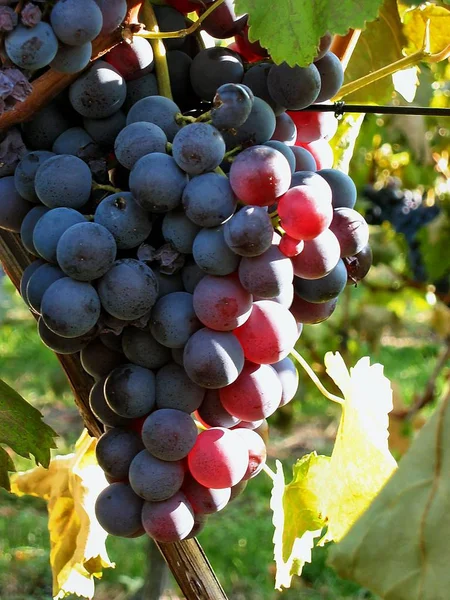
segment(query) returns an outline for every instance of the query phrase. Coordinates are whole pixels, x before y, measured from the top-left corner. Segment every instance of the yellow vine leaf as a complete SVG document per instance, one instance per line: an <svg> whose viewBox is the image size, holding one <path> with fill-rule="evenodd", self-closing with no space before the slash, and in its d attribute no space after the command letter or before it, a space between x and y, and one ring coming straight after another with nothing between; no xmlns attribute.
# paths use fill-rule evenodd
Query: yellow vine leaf
<svg viewBox="0 0 450 600"><path fill-rule="evenodd" d="M396 462L389 450L388 443L388 414L392 409L392 391L389 380L383 375L383 366L379 364L370 365L369 357L361 358L349 372L340 354L328 352L325 356L325 364L327 372L344 394L342 414L330 463L330 476L328 484L328 499L327 507L328 529L325 539L337 541L343 537L350 527L369 505L396 468Z"/></svg>
<svg viewBox="0 0 450 600"><path fill-rule="evenodd" d="M314 539L319 536L325 523L324 516L322 512L322 504L326 494L326 477L329 461L329 457L318 455L314 452L299 459L293 467L293 480L286 486L281 461L276 461L277 468L272 493L270 506L273 512L274 536L274 556L277 568L276 575L275 588L280 590L284 587L289 588L292 576L301 574L304 564L311 561L311 551L314 545Z"/></svg>
<svg viewBox="0 0 450 600"><path fill-rule="evenodd" d="M449 599L450 573L448 566L448 539L450 532L450 513L448 509L450 493L450 481L447 475L450 470L450 395L449 392L420 432L409 450L401 461L398 469L368 509L354 525L340 543L330 550L330 563L342 577L349 578L379 594L385 600L445 600Z"/></svg>
<svg viewBox="0 0 450 600"><path fill-rule="evenodd" d="M312 549L323 528L327 527L326 534L319 543L330 541L339 541L367 508L395 470L396 463L388 448L388 414L392 409L392 392L389 380L383 375L383 367L378 364L371 365L368 357L362 358L349 372L340 354L327 353L325 360L327 372L344 394L342 414L331 458L312 453L301 458L294 464L292 481L286 485L281 464L278 460L271 500L274 528L274 555L277 569L275 587L280 590L290 586L293 575L300 575L305 562L310 562Z"/></svg>
<svg viewBox="0 0 450 600"><path fill-rule="evenodd" d="M450 42L450 10L447 8L428 3L406 11L403 16L403 31L409 42L408 53L422 49L427 23L429 23L429 27L430 49L431 53L438 53L445 49Z"/></svg>
<svg viewBox="0 0 450 600"><path fill-rule="evenodd" d="M58 600L70 594L90 599L94 596L94 577L101 578L103 569L115 566L110 562L105 545L107 534L100 526L95 516L95 501L98 495L107 485L104 475L96 460L95 453L96 440L90 437L85 429L77 442L74 454L54 457L48 469L37 467L25 472L15 473L11 478L11 491L18 495L29 495L41 497L48 502L50 542L50 559L53 576L53 598Z"/></svg>

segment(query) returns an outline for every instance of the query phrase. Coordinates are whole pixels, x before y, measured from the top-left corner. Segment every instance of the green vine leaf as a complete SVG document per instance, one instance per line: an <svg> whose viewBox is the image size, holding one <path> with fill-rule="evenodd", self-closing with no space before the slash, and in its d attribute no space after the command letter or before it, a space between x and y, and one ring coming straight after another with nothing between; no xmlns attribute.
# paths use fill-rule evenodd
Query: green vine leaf
<svg viewBox="0 0 450 600"><path fill-rule="evenodd" d="M276 5L270 0L235 0L236 11L241 14L249 13L249 41L259 40L262 46L267 48L275 63L279 64L285 61L291 66L297 65L304 66L310 64L316 54L320 38L327 32L343 35L347 33L350 28L361 29L365 27L366 22L374 20L377 16L381 0L342 0L338 2L334 0L303 0L277 0Z"/></svg>
<svg viewBox="0 0 450 600"><path fill-rule="evenodd" d="M421 431L410 449L401 462L399 468L367 510L354 525L341 542L331 549L330 562L340 576L350 579L372 590L386 600L435 600L448 598L450 579L448 567L448 533L450 529L450 517L448 509L448 500L450 493L450 481L447 475L450 468L450 393L444 400Z"/></svg>
<svg viewBox="0 0 450 600"><path fill-rule="evenodd" d="M56 447L54 439L57 435L49 426L42 421L42 414L27 402L14 390L0 379L0 442L5 444L18 454L26 458L33 456L37 463L47 467L50 461L50 449ZM9 489L8 471L14 471L14 466L11 459L4 449L0 447L0 486Z"/></svg>
<svg viewBox="0 0 450 600"><path fill-rule="evenodd" d="M380 10L378 19L368 24L367 28L361 35L358 41L355 52L353 53L346 70L344 83L352 82L370 73L395 62L403 57L403 49L406 44L406 39L403 34L402 25L396 0L385 0ZM394 91L394 86L392 76L387 76L345 97L345 101L351 103L365 103L382 104L389 101Z"/></svg>
<svg viewBox="0 0 450 600"><path fill-rule="evenodd" d="M434 281L438 280L450 271L450 254L448 251L448 242L450 234L450 217L443 212L427 225L421 228L417 235L420 245L420 249L428 275Z"/></svg>

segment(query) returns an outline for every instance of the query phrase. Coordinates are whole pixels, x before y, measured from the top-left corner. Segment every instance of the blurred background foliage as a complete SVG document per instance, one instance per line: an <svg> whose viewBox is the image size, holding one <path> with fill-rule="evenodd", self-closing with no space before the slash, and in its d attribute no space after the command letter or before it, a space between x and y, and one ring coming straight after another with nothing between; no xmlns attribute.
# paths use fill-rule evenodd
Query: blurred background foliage
<svg viewBox="0 0 450 600"><path fill-rule="evenodd" d="M391 416L390 443L395 457L400 458L433 409L450 377L449 361L450 319L450 164L450 118L366 115L365 119L345 116L333 141L340 164L349 163L349 171L359 190L358 208L371 223L371 242L375 264L364 282L345 291L333 316L323 324L306 326L297 347L330 389L334 386L324 373L323 358L327 350L340 351L349 367L365 354L383 365L394 389L394 410ZM36 324L6 277L0 278L0 376L43 413L47 422L60 434L57 453L70 453L83 425L74 405L69 386L55 356L37 339ZM199 539L230 598L234 600L274 600L282 595L273 591L272 526L269 506L270 482L263 474L250 482L244 495L211 520ZM16 498L0 490L0 600L41 600L51 598L51 578L48 556L49 545L45 502L32 498ZM324 399L302 372L296 399L270 419L269 465L277 458L283 461L286 473L298 457L312 450L327 454L332 447L339 414L336 406ZM107 571L97 587L96 598L121 600L140 599L149 561L148 541L109 539L108 548L117 569ZM329 600L375 598L371 593L339 578L326 565L327 548L316 549L312 564L305 568L303 577L294 581L292 589L283 593L284 599ZM450 107L450 63L446 61L438 64L421 63L407 83L417 88L414 105ZM394 85L386 78L376 84L377 102L406 105L404 85ZM178 598L176 583L168 579L164 598ZM19 469L31 468L32 462L14 457ZM387 19L392 19L392 1L386 0ZM411 37L402 37L401 47L412 44ZM361 45L355 52L355 60L365 52ZM360 44L374 43L369 34ZM400 37L406 32L397 24ZM400 15L406 8L400 1Z"/></svg>

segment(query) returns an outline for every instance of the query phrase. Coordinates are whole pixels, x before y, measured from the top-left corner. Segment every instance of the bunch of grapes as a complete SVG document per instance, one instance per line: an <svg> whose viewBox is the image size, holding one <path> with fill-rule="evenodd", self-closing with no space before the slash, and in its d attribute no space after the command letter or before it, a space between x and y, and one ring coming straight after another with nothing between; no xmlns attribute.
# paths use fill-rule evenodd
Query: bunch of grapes
<svg viewBox="0 0 450 600"><path fill-rule="evenodd" d="M236 35L237 51L221 47L199 49L188 40L165 40L174 101L158 94L148 42L140 38L121 45L96 62L70 86L68 92L22 126L29 152L21 159L13 175L0 178L0 226L20 233L25 248L37 258L25 271L21 283L22 297L38 318L38 332L46 346L61 354L79 353L84 370L95 379L90 396L91 410L105 428L97 446L97 458L110 484L99 496L96 507L99 523L112 535L133 537L146 533L159 542L172 542L194 536L202 528L208 515L224 508L263 469L266 458L267 418L294 398L299 377L290 356L305 324L319 323L330 316L344 287L363 278L371 263L367 223L354 209L356 190L349 176L332 169L332 151L327 141L337 127L333 116L298 110L333 97L342 83L342 68L325 38L315 63L304 68L273 64L268 57L252 66L248 61L265 53L258 45L249 46L244 19L235 15L228 1L208 18L205 26L219 36ZM183 28L186 17L174 7L155 6L161 31ZM190 9L186 2L172 2L179 8Z"/></svg>
<svg viewBox="0 0 450 600"><path fill-rule="evenodd" d="M0 114L14 107L16 102L25 100L32 90L29 80L39 75L48 66L61 73L76 73L83 70L90 62L92 54L92 41L101 33L111 33L121 24L126 14L127 8L126 0L59 0L55 3L43 0L21 1L8 1L0 3L0 28L2 51L0 66Z"/></svg>

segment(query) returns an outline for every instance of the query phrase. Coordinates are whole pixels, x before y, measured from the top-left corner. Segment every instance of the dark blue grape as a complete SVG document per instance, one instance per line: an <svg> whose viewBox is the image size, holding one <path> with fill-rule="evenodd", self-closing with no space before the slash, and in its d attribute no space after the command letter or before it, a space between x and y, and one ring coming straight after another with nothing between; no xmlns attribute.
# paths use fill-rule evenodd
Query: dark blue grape
<svg viewBox="0 0 450 600"><path fill-rule="evenodd" d="M223 226L213 228L203 228L197 235L194 241L193 248L193 257L198 266L207 273L211 275L227 275L235 271L239 265L240 257L228 247L225 241L224 236Z"/></svg>
<svg viewBox="0 0 450 600"><path fill-rule="evenodd" d="M59 354L67 355L76 353L80 351L88 345L92 339L93 332L89 332L88 334L74 338L66 338L56 334L47 327L41 316L38 321L38 333L41 340L45 345L53 351Z"/></svg>
<svg viewBox="0 0 450 600"><path fill-rule="evenodd" d="M142 523L147 534L153 539L159 542L170 543L177 542L184 539L188 539L195 526L194 515L193 511L186 497L183 493L179 492L164 501L150 502L145 502L142 511Z"/></svg>
<svg viewBox="0 0 450 600"><path fill-rule="evenodd" d="M136 495L128 484L120 482L116 482L111 484L102 491L98 497L95 504L95 511L96 517L99 523L104 530L111 535L125 537L130 537L137 533L142 528L141 513L142 513L143 501L140 497Z"/></svg>
<svg viewBox="0 0 450 600"><path fill-rule="evenodd" d="M280 361L271 365L276 371L282 386L282 397L280 407L285 405L293 399L297 391L299 378L298 376L298 372L294 363L288 356Z"/></svg>
<svg viewBox="0 0 450 600"><path fill-rule="evenodd" d="M33 237L33 243L39 255L49 262L56 263L57 259L56 253L57 245L61 236L67 229L76 224L86 222L85 217L75 209L62 207L49 210L38 222L34 228Z"/></svg>
<svg viewBox="0 0 450 600"><path fill-rule="evenodd" d="M33 151L26 154L21 160L17 166L14 175L15 188L22 198L34 203L40 203L40 201L36 194L34 185L36 173L38 169L44 161L54 156L54 152L42 151Z"/></svg>
<svg viewBox="0 0 450 600"><path fill-rule="evenodd" d="M198 175L215 169L222 162L225 152L225 143L221 134L216 128L208 124L202 123L193 123L185 126L175 136L173 142L172 153L176 162L181 169L190 175Z"/></svg>
<svg viewBox="0 0 450 600"><path fill-rule="evenodd" d="M126 84L123 78L116 69L104 61L98 60L91 66L89 70L78 78L69 88L69 98L72 105L75 110L84 117L91 118L105 118L112 115L120 109L124 102L126 97Z"/></svg>
<svg viewBox="0 0 450 600"><path fill-rule="evenodd" d="M202 23L202 29L208 33L211 36L218 39L227 39L239 34L245 26L247 22L247 15L237 15L235 9L233 0L226 0L221 5L217 6L213 13L206 17ZM206 7L200 9L200 16L206 11Z"/></svg>
<svg viewBox="0 0 450 600"><path fill-rule="evenodd" d="M187 375L184 369L179 364L169 363L159 369L156 375L156 406L160 409L166 408L175 409L189 414L197 410L202 402L205 393L204 389L194 383Z"/></svg>
<svg viewBox="0 0 450 600"><path fill-rule="evenodd" d="M124 106L125 110L128 111L139 101L150 96L158 96L158 86L156 77L153 73L149 73L137 79L127 82L127 94Z"/></svg>
<svg viewBox="0 0 450 600"><path fill-rule="evenodd" d="M216 389L211 389L206 391L203 401L197 412L203 423L210 427L219 427L230 428L240 423L240 419L237 418L228 413L221 403L219 393Z"/></svg>
<svg viewBox="0 0 450 600"><path fill-rule="evenodd" d="M41 260L35 260L27 266L23 272L20 283L20 294L25 303L28 304L27 291L27 287L29 280L34 272L41 266L46 263Z"/></svg>
<svg viewBox="0 0 450 600"><path fill-rule="evenodd" d="M132 423L132 419L128 419L120 416L110 408L105 399L104 388L106 377L104 377L97 381L91 388L89 396L89 405L93 414L100 422L109 427L128 427Z"/></svg>
<svg viewBox="0 0 450 600"><path fill-rule="evenodd" d="M169 362L171 358L171 354L169 349L158 342L149 331L133 327L126 327L123 333L122 340L122 348L124 353L128 360L137 365L143 367L150 369L159 369Z"/></svg>
<svg viewBox="0 0 450 600"><path fill-rule="evenodd" d="M22 222L20 233L22 243L27 251L34 255L38 256L39 254L36 249L33 242L33 233L36 225L39 220L44 214L50 210L46 207L42 206L36 206L30 210L25 217Z"/></svg>
<svg viewBox="0 0 450 600"><path fill-rule="evenodd" d="M222 224L232 216L237 206L237 200L231 188L228 178L216 173L207 173L193 178L184 189L182 199L183 206L187 216L192 222L201 227L215 227Z"/></svg>
<svg viewBox="0 0 450 600"><path fill-rule="evenodd" d="M271 139L276 141L280 141L290 146L294 145L296 141L297 137L297 129L295 124L291 117L285 112L276 117L276 127Z"/></svg>
<svg viewBox="0 0 450 600"><path fill-rule="evenodd" d="M271 139L276 127L276 118L274 113L270 106L260 98L255 96L252 109L248 118L241 126L234 130L223 132L223 136L228 150L240 145L247 146L264 144Z"/></svg>
<svg viewBox="0 0 450 600"><path fill-rule="evenodd" d="M152 227L152 222L149 213L141 208L135 201L130 192L120 192L104 198L97 207L95 213L94 218L95 222L101 225L110 231L114 238L119 249L124 249L135 248L145 240L150 234Z"/></svg>
<svg viewBox="0 0 450 600"><path fill-rule="evenodd" d="M110 148L114 146L115 139L120 132L126 125L126 115L120 110L109 117L101 119L92 119L86 118L82 121L85 129L96 143L102 146Z"/></svg>
<svg viewBox="0 0 450 600"><path fill-rule="evenodd" d="M163 273L159 270L155 269L154 271L157 278L158 279L159 289L158 299L168 294L181 291L184 291L183 283L180 270L172 274L167 274Z"/></svg>
<svg viewBox="0 0 450 600"><path fill-rule="evenodd" d="M343 290L347 282L347 271L343 260L340 260L336 267L327 275L322 278L314 280L308 280L294 277L294 285L295 293L302 299L312 303L324 303L337 297Z"/></svg>
<svg viewBox="0 0 450 600"><path fill-rule="evenodd" d="M33 204L28 202L20 196L16 189L13 175L0 178L0 228L19 233L24 219L28 212L33 208Z"/></svg>
<svg viewBox="0 0 450 600"><path fill-rule="evenodd" d="M72 280L68 276L54 282L45 292L41 304L41 314L46 325L55 333L64 337L78 337L86 334L97 324L100 314L100 301L96 290L88 283Z"/></svg>
<svg viewBox="0 0 450 600"><path fill-rule="evenodd" d="M103 308L112 316L124 320L134 320L142 317L149 312L155 302L158 295L158 282L152 270L144 263L134 259L122 259L115 262L111 269L98 281L98 292Z"/></svg>
<svg viewBox="0 0 450 600"><path fill-rule="evenodd" d="M110 33L116 30L124 20L127 12L127 4L126 0L94 0L99 7L102 13L103 18L102 33Z"/></svg>
<svg viewBox="0 0 450 600"><path fill-rule="evenodd" d="M262 298L269 299L281 295L287 289L292 286L293 277L294 275L292 261L281 252L276 244L272 244L270 248L260 255L255 257L243 257L239 266L239 278L242 285L248 292Z"/></svg>
<svg viewBox="0 0 450 600"><path fill-rule="evenodd" d="M101 10L93 0L60 0L54 6L50 15L50 21L56 35L62 42L71 46L79 46L93 40L101 31L103 24L103 18Z"/></svg>
<svg viewBox="0 0 450 600"><path fill-rule="evenodd" d="M246 72L243 79L243 83L251 89L254 95L266 102L272 109L276 116L284 112L285 108L276 102L269 93L267 81L268 75L273 65L272 63L263 62L250 66Z"/></svg>
<svg viewBox="0 0 450 600"><path fill-rule="evenodd" d="M60 238L57 247L57 261L62 270L71 278L82 281L91 281L103 276L112 266L116 257L117 248L113 235L104 227L98 223L87 222L74 225L65 231Z"/></svg>
<svg viewBox="0 0 450 600"><path fill-rule="evenodd" d="M190 258L187 261L181 272L182 279L185 291L191 294L193 294L196 287L198 283L202 278L206 276L206 273L196 264L194 260Z"/></svg>
<svg viewBox="0 0 450 600"><path fill-rule="evenodd" d="M189 98L193 96L193 91L190 82L190 67L192 63L192 58L187 54L179 50L175 50L167 52L167 58L172 94L175 102L183 106Z"/></svg>
<svg viewBox="0 0 450 600"><path fill-rule="evenodd" d="M179 210L175 210L165 214L162 224L162 232L165 240L171 243L174 248L179 252L185 254L192 253L193 242L200 229L200 227L194 223L187 217L184 211Z"/></svg>
<svg viewBox="0 0 450 600"><path fill-rule="evenodd" d="M213 104L211 110L211 117L213 125L219 129L229 129L236 128L243 124L249 116L253 105L254 97L249 94L246 87L238 84L228 83L219 87L213 100Z"/></svg>
<svg viewBox="0 0 450 600"><path fill-rule="evenodd" d="M134 419L142 417L148 414L153 410L155 403L155 376L151 370L132 364L125 364L114 369L106 378L104 390L106 400L110 408L120 416L122 417Z"/></svg>
<svg viewBox="0 0 450 600"><path fill-rule="evenodd" d="M44 294L49 287L57 280L65 277L65 274L56 266L48 264L44 264L35 271L28 281L26 295L28 300L28 304L39 314L41 311L41 305Z"/></svg>
<svg viewBox="0 0 450 600"><path fill-rule="evenodd" d="M324 169L316 172L327 181L332 191L332 204L334 209L339 208L354 208L357 197L357 192L355 184L350 177L341 171L334 169Z"/></svg>
<svg viewBox="0 0 450 600"><path fill-rule="evenodd" d="M78 208L82 207L89 199L91 191L92 177L89 167L79 157L68 155L59 155L49 159L42 164L37 171L35 179L35 187L36 193L42 203L51 208L61 207Z"/></svg>
<svg viewBox="0 0 450 600"><path fill-rule="evenodd" d="M113 369L127 362L126 358L121 352L117 352L105 346L99 338L96 338L83 348L80 355L81 363L85 371L97 379L107 376Z"/></svg>
<svg viewBox="0 0 450 600"><path fill-rule="evenodd" d="M158 24L159 31L166 32L178 31L186 28L187 24L184 15L170 6L165 6L155 5L154 9ZM167 50L176 50L183 46L184 38L180 38L164 39L164 44Z"/></svg>
<svg viewBox="0 0 450 600"><path fill-rule="evenodd" d="M184 477L184 469L181 461L163 461L151 455L147 450L143 450L132 461L129 472L129 476L130 484L136 494L146 500L158 502L171 498L181 487Z"/></svg>
<svg viewBox="0 0 450 600"><path fill-rule="evenodd" d="M176 292L167 295L159 299L152 311L151 316L151 330L152 334L157 341L168 348L180 348L184 346L190 337L201 325L195 314L193 307L193 299L192 295L185 292Z"/></svg>
<svg viewBox="0 0 450 600"><path fill-rule="evenodd" d="M299 110L307 107L313 103L320 94L321 80L319 72L315 65L312 64L306 67L301 67L297 66L291 67L285 62L278 65L274 65L269 72L267 80L268 89L271 96L278 104L285 107L289 110Z"/></svg>
<svg viewBox="0 0 450 600"><path fill-rule="evenodd" d="M68 74L72 74L80 72L89 64L92 53L92 45L90 41L80 45L75 46L63 45L60 44L55 57L50 64L51 68L61 73Z"/></svg>
<svg viewBox="0 0 450 600"><path fill-rule="evenodd" d="M287 145L283 142L278 141L274 140L270 140L263 145L271 147L277 150L283 154L288 161L292 173L296 172L295 171L296 163L296 158L290 146Z"/></svg>
<svg viewBox="0 0 450 600"><path fill-rule="evenodd" d="M54 142L59 135L71 127L70 118L71 116L69 110L64 114L55 103L51 103L38 112L31 121L22 124L22 126L27 147L38 150L51 150Z"/></svg>
<svg viewBox="0 0 450 600"><path fill-rule="evenodd" d="M183 191L188 181L188 176L177 165L174 159L166 154L158 153L153 153L145 156L138 160L131 173L129 183L131 192L139 205L147 211L159 213L166 212L175 208L180 204Z"/></svg>
<svg viewBox="0 0 450 600"><path fill-rule="evenodd" d="M23 69L34 71L49 65L56 55L58 48L58 41L52 28L48 23L42 21L32 28L26 27L20 24L12 31L5 36L5 48L7 56L14 64Z"/></svg>
<svg viewBox="0 0 450 600"><path fill-rule="evenodd" d="M320 59L314 63L319 72L321 83L320 93L314 102L324 102L335 96L342 86L344 78L344 72L341 61L339 59L336 55L329 51Z"/></svg>
<svg viewBox="0 0 450 600"><path fill-rule="evenodd" d="M127 116L127 125L137 122L148 122L153 123L162 129L171 143L180 128L175 118L181 113L179 107L171 100L162 96L155 95L153 96L145 97L133 104Z"/></svg>
<svg viewBox="0 0 450 600"><path fill-rule="evenodd" d="M236 52L223 47L214 47L202 50L196 55L192 63L190 71L191 83L195 93L203 100L211 101L214 97L218 88L225 83L239 83L243 80L244 70L242 60Z"/></svg>
<svg viewBox="0 0 450 600"><path fill-rule="evenodd" d="M186 372L192 381L201 387L217 389L229 385L235 381L243 369L244 363L244 354L241 346L237 339L232 333L213 331L207 328L203 328L191 336L185 347L183 359Z"/></svg>
<svg viewBox="0 0 450 600"><path fill-rule="evenodd" d="M142 430L142 440L147 450L155 457L165 461L177 461L185 458L193 447L197 437L197 428L194 421L186 412L169 408L162 408L155 411L146 418Z"/></svg>
<svg viewBox="0 0 450 600"><path fill-rule="evenodd" d="M273 229L270 217L264 208L255 206L245 206L240 210L228 221L223 225L224 237L225 241L228 247L237 255L250 257L259 256L269 249L272 244L273 234Z"/></svg>
<svg viewBox="0 0 450 600"><path fill-rule="evenodd" d="M102 435L98 440L96 447L96 456L98 464L109 477L119 480L126 480L131 462L138 453L144 449L143 443L138 433L132 431L119 428L113 428Z"/></svg>
<svg viewBox="0 0 450 600"><path fill-rule="evenodd" d="M295 172L292 179L291 183L291 187L297 185L295 176L297 172L302 173L306 171L312 172L316 171L317 167L316 161L310 152L304 148L299 146L291 146L291 149L295 157Z"/></svg>
<svg viewBox="0 0 450 600"><path fill-rule="evenodd" d="M90 135L81 127L72 127L61 134L55 141L51 150L56 154L63 155L72 155L76 156L86 147L94 143L94 142Z"/></svg>
<svg viewBox="0 0 450 600"><path fill-rule="evenodd" d="M163 130L155 124L146 122L136 122L128 125L121 131L117 137L114 145L114 149L117 160L125 167L131 170L139 159L146 155L154 152L165 153L166 151L167 138Z"/></svg>

